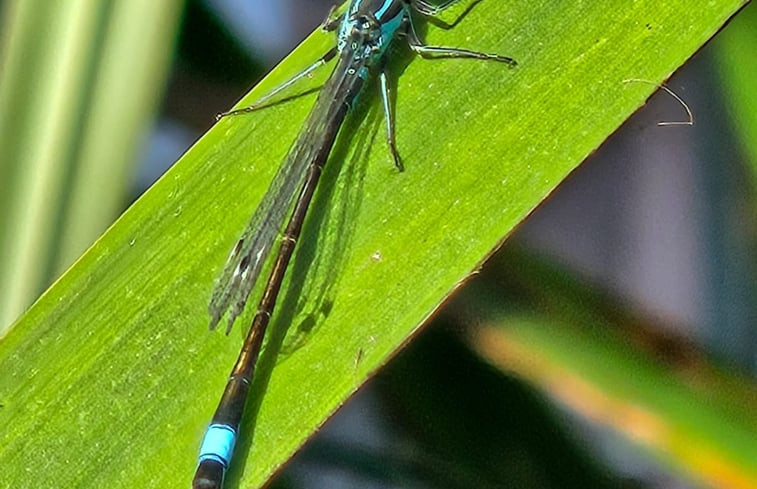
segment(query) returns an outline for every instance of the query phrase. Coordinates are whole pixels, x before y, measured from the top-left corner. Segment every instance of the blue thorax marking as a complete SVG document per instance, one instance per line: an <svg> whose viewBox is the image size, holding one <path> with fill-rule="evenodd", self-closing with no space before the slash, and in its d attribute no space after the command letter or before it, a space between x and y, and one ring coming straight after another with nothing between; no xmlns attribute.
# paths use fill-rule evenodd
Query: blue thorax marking
<svg viewBox="0 0 757 489"><path fill-rule="evenodd" d="M377 13L377 18L382 20L381 25L382 40L386 41L382 51L386 49L386 46L391 39L393 39L398 30L402 24L405 15L410 15L402 6L392 18L388 19L383 19L382 16Z"/></svg>
<svg viewBox="0 0 757 489"><path fill-rule="evenodd" d="M381 19L383 16L393 4L396 4L395 0L384 0L383 5L380 6L380 7L375 13L376 18Z"/></svg>
<svg viewBox="0 0 757 489"><path fill-rule="evenodd" d="M408 13L406 5L400 0L352 0L339 27L337 46L338 51L342 52L349 47L354 51L354 57L360 59L371 58L378 59L383 55L402 24L403 20Z"/></svg>

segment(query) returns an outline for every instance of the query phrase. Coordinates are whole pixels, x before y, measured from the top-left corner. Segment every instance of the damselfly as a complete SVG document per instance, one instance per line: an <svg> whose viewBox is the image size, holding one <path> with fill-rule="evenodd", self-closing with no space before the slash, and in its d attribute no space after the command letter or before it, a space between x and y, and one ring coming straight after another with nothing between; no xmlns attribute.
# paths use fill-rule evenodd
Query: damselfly
<svg viewBox="0 0 757 489"><path fill-rule="evenodd" d="M289 219L280 242L258 309L201 447L198 467L192 484L195 489L219 488L231 459L255 366L283 279L320 176L346 114L372 73L377 72L385 118L387 142L395 165L400 171L404 168L395 142L395 130L386 60L389 46L397 37L404 37L412 51L425 57L452 57L499 61L514 67L515 61L508 57L463 49L426 45L420 39L413 25L413 15L432 16L453 4L455 0L433 4L428 0L350 0L344 15L327 19L323 26L326 31L337 31L337 44L313 64L262 98L252 106L222 114L233 115L257 110L274 96L336 57L336 67L323 87L297 139L239 240L233 248L214 289L209 308L212 330L228 310L227 333L243 310L249 295L273 247L287 214Z"/></svg>

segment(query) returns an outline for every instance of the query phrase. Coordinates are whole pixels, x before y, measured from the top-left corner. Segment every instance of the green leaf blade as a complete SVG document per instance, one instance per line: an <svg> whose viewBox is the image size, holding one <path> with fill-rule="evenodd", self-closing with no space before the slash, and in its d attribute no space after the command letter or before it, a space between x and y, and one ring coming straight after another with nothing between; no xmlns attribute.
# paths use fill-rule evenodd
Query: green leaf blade
<svg viewBox="0 0 757 489"><path fill-rule="evenodd" d="M510 54L520 62L517 68L460 60L410 60L397 74L398 143L408 170L398 175L384 145L380 109L369 94L347 122L330 160L281 297L253 389L229 481L242 487L259 487L348 397L403 344L504 238L572 170L642 104L654 87L623 83L631 77L661 82L698 49L744 2L722 1L691 10L682 2L603 3L508 2L508 7L492 0L479 2L454 30L428 29L428 42ZM207 331L207 303L215 276L287 150L314 99L311 94L248 116L221 121L102 237L57 284L43 296L0 343L0 424L9 428L0 434L0 462L15 469L0 474L0 487L47 487L53 480L69 480L82 487L188 487L201 438L242 341L238 332L228 337ZM334 39L319 33L307 41L246 100L250 102L324 52ZM316 87L326 74L321 72L310 84ZM253 298L241 325L251 318Z"/></svg>

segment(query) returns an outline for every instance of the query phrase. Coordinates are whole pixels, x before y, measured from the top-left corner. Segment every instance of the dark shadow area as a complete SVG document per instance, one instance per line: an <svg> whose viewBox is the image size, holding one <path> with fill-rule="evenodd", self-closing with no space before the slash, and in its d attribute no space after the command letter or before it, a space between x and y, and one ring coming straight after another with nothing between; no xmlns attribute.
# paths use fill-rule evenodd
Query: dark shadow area
<svg viewBox="0 0 757 489"><path fill-rule="evenodd" d="M384 370L373 379L350 404L361 406L352 416L370 416L380 425L392 427L378 437L365 432L345 438L344 433L326 426L268 486L277 489L296 487L325 487L329 474L337 473L353 487L426 487L464 489L474 487L487 489L502 488L559 489L567 488L628 489L640 487L637 483L610 474L604 466L592 458L589 451L566 431L563 421L548 402L523 382L503 374L485 363L465 346L453 330L462 326L438 321L423 333Z"/></svg>

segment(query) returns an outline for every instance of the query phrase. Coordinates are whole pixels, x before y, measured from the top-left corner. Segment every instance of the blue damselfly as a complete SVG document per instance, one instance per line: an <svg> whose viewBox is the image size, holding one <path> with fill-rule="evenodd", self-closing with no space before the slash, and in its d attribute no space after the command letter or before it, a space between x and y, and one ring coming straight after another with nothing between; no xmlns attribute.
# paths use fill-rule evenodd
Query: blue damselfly
<svg viewBox="0 0 757 489"><path fill-rule="evenodd" d="M232 455L256 363L278 294L324 165L348 111L371 75L377 74L385 117L387 142L395 165L401 172L403 166L395 140L395 130L386 60L389 46L396 38L404 37L412 51L423 56L467 58L499 61L514 67L515 61L508 57L457 48L424 45L413 26L413 15L432 16L453 4L455 0L433 4L427 0L350 0L344 15L327 19L323 26L326 31L337 31L337 44L313 64L250 106L222 114L233 115L257 110L280 92L336 57L336 66L322 89L299 135L246 228L234 247L214 289L209 308L212 330L228 310L227 333L243 310L253 287L275 244L288 213L289 218L274 259L273 266L248 334L202 444L199 462L193 483L195 489L220 488Z"/></svg>

